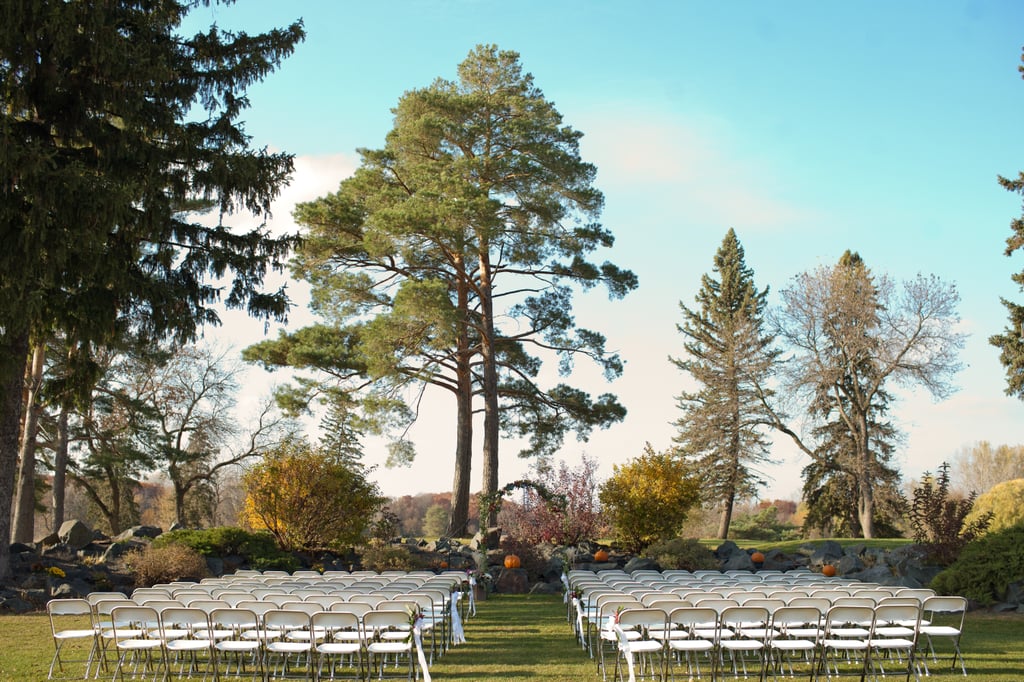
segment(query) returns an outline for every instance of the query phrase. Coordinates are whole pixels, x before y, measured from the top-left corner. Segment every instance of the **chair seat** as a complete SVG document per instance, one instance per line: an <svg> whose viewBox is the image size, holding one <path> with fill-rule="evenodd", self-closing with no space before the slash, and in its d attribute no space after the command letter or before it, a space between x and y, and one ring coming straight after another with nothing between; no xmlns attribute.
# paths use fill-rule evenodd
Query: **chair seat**
<svg viewBox="0 0 1024 682"><path fill-rule="evenodd" d="M668 646L673 650L687 652L711 651L714 647L713 641L702 639L669 639Z"/></svg>
<svg viewBox="0 0 1024 682"><path fill-rule="evenodd" d="M317 652L323 654L337 654L341 655L358 653L361 649L361 645L357 642L339 642L338 641L319 644L316 648Z"/></svg>
<svg viewBox="0 0 1024 682"><path fill-rule="evenodd" d="M374 653L403 653L411 650L412 646L412 642L405 642L390 641L386 642L373 642L367 645L367 651Z"/></svg>
<svg viewBox="0 0 1024 682"><path fill-rule="evenodd" d="M849 639L827 639L822 642L822 647L840 650L863 650L867 648L867 640Z"/></svg>

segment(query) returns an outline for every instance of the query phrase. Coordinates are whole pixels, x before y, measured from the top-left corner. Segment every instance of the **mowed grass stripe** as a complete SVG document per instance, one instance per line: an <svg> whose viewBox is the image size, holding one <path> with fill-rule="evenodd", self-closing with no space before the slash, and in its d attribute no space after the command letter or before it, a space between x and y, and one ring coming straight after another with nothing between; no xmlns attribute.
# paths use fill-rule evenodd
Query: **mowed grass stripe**
<svg viewBox="0 0 1024 682"><path fill-rule="evenodd" d="M486 680L528 680L532 682L546 682L596 679L596 665L574 640L572 628L566 618L566 607L559 596L536 596L492 595L489 599L478 603L477 615L469 619L465 629L467 642L451 649L431 668L431 675L437 679Z"/></svg>

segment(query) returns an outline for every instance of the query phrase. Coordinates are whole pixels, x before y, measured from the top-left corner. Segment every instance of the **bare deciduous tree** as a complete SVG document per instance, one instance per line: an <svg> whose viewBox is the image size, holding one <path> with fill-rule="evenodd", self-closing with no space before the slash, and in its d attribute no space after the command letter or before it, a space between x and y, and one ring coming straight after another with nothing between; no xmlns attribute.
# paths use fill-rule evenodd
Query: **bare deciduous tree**
<svg viewBox="0 0 1024 682"><path fill-rule="evenodd" d="M792 351L783 369L786 389L809 405L823 398L828 399L852 438L855 455L852 472L859 481L858 513L864 538L874 537L874 488L870 472L875 469L872 422L879 421L879 393L891 385L922 386L937 400L953 392L952 378L959 369L958 354L966 337L956 330L959 319L956 308L960 299L955 286L930 275L920 275L898 284L885 275L874 276L857 254L847 251L836 266L824 267L798 275L790 287L782 292L783 305L776 318L777 333ZM809 455L816 449L779 417L775 426L788 435Z"/></svg>

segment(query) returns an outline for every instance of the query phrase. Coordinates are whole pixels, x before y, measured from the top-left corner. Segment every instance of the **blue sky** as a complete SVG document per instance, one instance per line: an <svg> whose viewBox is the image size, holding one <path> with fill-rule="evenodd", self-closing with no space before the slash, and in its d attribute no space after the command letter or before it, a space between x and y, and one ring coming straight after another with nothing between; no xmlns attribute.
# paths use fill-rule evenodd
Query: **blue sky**
<svg viewBox="0 0 1024 682"><path fill-rule="evenodd" d="M937 404L921 391L904 392L892 410L907 436L896 458L909 479L977 441L1020 444L1024 404L1003 394L1003 371L987 339L1007 324L1000 297L1023 299L1009 275L1024 268L1024 258L1002 255L1011 219L1021 214L1021 199L998 186L997 175L1016 176L1024 167L1024 84L1017 70L1024 41L1024 4L1017 2L594 2L556 0L503 3L470 1L328 2L263 0L195 12L192 19L255 32L303 17L309 37L277 72L249 91L252 108L243 116L255 144L296 154L297 174L276 207L274 229L295 229L289 218L294 203L328 193L358 164L357 147L382 147L399 95L441 77L454 80L457 65L476 43L491 43L520 53L522 65L571 126L583 132L582 156L599 168L597 184L607 199L602 221L618 238L607 258L638 273L641 287L622 301L611 302L598 290L576 299L578 324L603 332L626 361L625 376L608 386L584 366L573 380L594 392L615 391L630 412L625 422L582 443L567 441L562 458L573 464L584 451L600 460L604 477L614 464L639 454L648 440L659 450L669 445L685 378L666 359L681 352L679 301L690 304L727 229L735 228L759 286L771 286L773 303L797 273L836 261L846 248L858 251L873 270L901 280L923 271L955 283L961 294L962 329L969 334L956 396ZM450 489L453 411L448 396L433 396L414 435L421 454L411 470L377 472L385 493L392 495ZM766 498L797 496L803 459L791 445L779 441ZM260 337L262 326L229 314L217 336L241 345ZM509 446L503 459L502 483L519 477L526 468ZM384 461L380 444L369 444L368 462ZM310 321L300 307L292 316L293 327ZM268 379L254 372L252 396Z"/></svg>

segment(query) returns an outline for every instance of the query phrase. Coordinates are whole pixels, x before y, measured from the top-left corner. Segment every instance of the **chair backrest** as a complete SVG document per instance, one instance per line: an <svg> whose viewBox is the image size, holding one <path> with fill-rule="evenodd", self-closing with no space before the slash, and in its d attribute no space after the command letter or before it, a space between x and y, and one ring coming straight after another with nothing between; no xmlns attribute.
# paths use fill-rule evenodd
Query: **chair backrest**
<svg viewBox="0 0 1024 682"><path fill-rule="evenodd" d="M328 610L320 604L315 602L294 601L282 604L281 609L290 611L303 613L308 617L315 613Z"/></svg>
<svg viewBox="0 0 1024 682"><path fill-rule="evenodd" d="M186 606L202 609L209 614L218 609L225 609L230 608L230 604L224 601L216 599L203 599L191 601Z"/></svg>
<svg viewBox="0 0 1024 682"><path fill-rule="evenodd" d="M126 598L122 599L106 598L95 603L93 607L95 615L100 618L106 617L110 618L113 609L120 607L137 606L134 601Z"/></svg>
<svg viewBox="0 0 1024 682"><path fill-rule="evenodd" d="M874 620L874 608L865 606L850 606L838 605L830 608L825 615L825 631L826 637L834 629L852 625L864 627L869 627Z"/></svg>
<svg viewBox="0 0 1024 682"><path fill-rule="evenodd" d="M927 599L931 597L936 596L934 590L923 588L900 588L892 595L901 598L918 598L922 603Z"/></svg>
<svg viewBox="0 0 1024 682"><path fill-rule="evenodd" d="M958 613L963 615L967 609L967 599L961 596L932 596L925 599L922 603L922 609L927 614L937 614L939 613L952 614Z"/></svg>
<svg viewBox="0 0 1024 682"><path fill-rule="evenodd" d="M354 602L339 602L332 605L330 612L351 613L361 620L368 612L373 611L373 607L369 604Z"/></svg>
<svg viewBox="0 0 1024 682"><path fill-rule="evenodd" d="M360 627L360 618L355 613L336 611L324 611L311 615L311 627L315 630L321 629L329 631L342 630L358 630Z"/></svg>
<svg viewBox="0 0 1024 682"><path fill-rule="evenodd" d="M331 605L338 601L345 601L336 596L326 594L307 596L304 601L308 603L314 603L320 605L324 611L329 610Z"/></svg>
<svg viewBox="0 0 1024 682"><path fill-rule="evenodd" d="M806 606L785 606L775 610L772 616L772 626L784 635L792 628L811 626L815 627L820 625L823 613L817 608Z"/></svg>
<svg viewBox="0 0 1024 682"><path fill-rule="evenodd" d="M279 608L275 603L258 600L249 600L247 601L240 602L234 605L235 608L247 609L252 611L256 614L258 618L262 618L265 613L271 610L275 610Z"/></svg>
<svg viewBox="0 0 1024 682"><path fill-rule="evenodd" d="M214 608L209 614L211 626L216 629L222 629L239 633L244 630L259 628L260 620L255 611L236 607Z"/></svg>
<svg viewBox="0 0 1024 682"><path fill-rule="evenodd" d="M371 611L363 616L364 627L368 630L376 630L390 628L399 628L404 629L410 627L409 618L409 614L397 611Z"/></svg>
<svg viewBox="0 0 1024 682"><path fill-rule="evenodd" d="M787 605L795 607L811 607L816 609L823 614L832 606L830 601L826 599L814 597L797 597L789 602Z"/></svg>
<svg viewBox="0 0 1024 682"><path fill-rule="evenodd" d="M227 602L229 605L234 606L243 601L247 601L252 599L252 595L246 592L235 592L227 592L213 593L214 598Z"/></svg>
<svg viewBox="0 0 1024 682"><path fill-rule="evenodd" d="M921 620L921 605L903 604L894 603L880 605L875 608L874 627L882 627L896 624L905 626L916 633Z"/></svg>
<svg viewBox="0 0 1024 682"><path fill-rule="evenodd" d="M735 600L718 597L712 597L710 598L706 598L693 600L694 605L713 609L717 612L720 613L726 609L739 606Z"/></svg>
<svg viewBox="0 0 1024 682"><path fill-rule="evenodd" d="M365 603L375 607L380 603L387 600L386 596L379 594L355 594L348 599L349 603Z"/></svg>
<svg viewBox="0 0 1024 682"><path fill-rule="evenodd" d="M55 616L92 616L92 606L85 598L62 598L60 599L52 599L47 602L46 607L48 613L51 618Z"/></svg>
<svg viewBox="0 0 1024 682"><path fill-rule="evenodd" d="M758 597L746 600L741 604L744 606L748 606L765 608L771 613L778 609L787 605L785 601L781 599L762 597Z"/></svg>
<svg viewBox="0 0 1024 682"><path fill-rule="evenodd" d="M734 628L742 629L769 625L771 617L767 608L742 605L726 608L720 613L719 620L721 629Z"/></svg>
<svg viewBox="0 0 1024 682"><path fill-rule="evenodd" d="M272 609L263 614L263 621L264 627L268 630L272 630L287 631L297 629L310 630L311 616L303 611L284 609Z"/></svg>
<svg viewBox="0 0 1024 682"><path fill-rule="evenodd" d="M207 613L200 609L182 606L164 608L160 613L160 623L162 631L181 628L188 630L201 630L209 627L209 618Z"/></svg>
<svg viewBox="0 0 1024 682"><path fill-rule="evenodd" d="M90 605L94 606L99 602L105 600L117 599L118 600L127 600L128 598L127 594L123 592L113 591L98 591L90 593L85 597Z"/></svg>
<svg viewBox="0 0 1024 682"><path fill-rule="evenodd" d="M644 630L652 630L663 632L666 628L667 617L664 611L659 609L647 608L627 608L618 614L618 622L621 628L640 628Z"/></svg>
<svg viewBox="0 0 1024 682"><path fill-rule="evenodd" d="M673 610L668 616L668 622L691 633L695 628L708 629L714 629L717 625L719 614L715 609L707 607L691 606L689 607L681 607Z"/></svg>
<svg viewBox="0 0 1024 682"><path fill-rule="evenodd" d="M846 597L839 597L832 602L833 606L858 606L862 607L873 608L877 603L875 599L863 597L856 597L848 596Z"/></svg>
<svg viewBox="0 0 1024 682"><path fill-rule="evenodd" d="M649 602L645 602L645 606L649 608L656 608L661 610L668 614L674 610L680 608L693 605L687 600L676 598L668 598L663 596L662 598L653 600Z"/></svg>
<svg viewBox="0 0 1024 682"><path fill-rule="evenodd" d="M158 627L159 621L159 613L153 608L148 606L137 605L133 606L116 606L111 611L111 622L115 642L127 638L135 638L139 636L138 629Z"/></svg>

